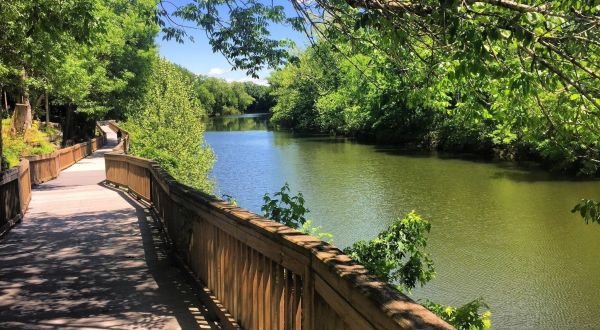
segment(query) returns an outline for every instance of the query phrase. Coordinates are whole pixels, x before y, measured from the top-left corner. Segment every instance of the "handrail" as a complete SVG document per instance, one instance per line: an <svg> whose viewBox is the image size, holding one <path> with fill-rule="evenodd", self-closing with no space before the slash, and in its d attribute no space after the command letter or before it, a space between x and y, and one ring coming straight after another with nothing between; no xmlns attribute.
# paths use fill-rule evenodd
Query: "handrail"
<svg viewBox="0 0 600 330"><path fill-rule="evenodd" d="M101 136L104 142L105 141L106 143L107 139L107 135L106 132L102 129L101 124L104 122L102 121L97 121L95 127L96 125L96 132L98 133L97 136Z"/></svg>
<svg viewBox="0 0 600 330"><path fill-rule="evenodd" d="M109 127L113 131L118 134L119 134L120 131L120 135L118 143L113 149L113 151L122 152L126 154L129 152L129 144L130 135L128 131L118 126L115 120L107 120L106 123Z"/></svg>
<svg viewBox="0 0 600 330"><path fill-rule="evenodd" d="M23 157L18 167L0 172L0 236L5 234L17 223L23 218L28 207L31 197L31 188L32 184L39 184L57 178L60 172L100 148L107 140L106 135L97 123L96 125L102 135L88 141L57 150L50 154Z"/></svg>
<svg viewBox="0 0 600 330"><path fill-rule="evenodd" d="M28 207L31 197L30 165L28 160L22 159L18 166L0 173L0 237L6 233L17 223L22 219Z"/></svg>
<svg viewBox="0 0 600 330"><path fill-rule="evenodd" d="M53 153L49 154L23 157L29 161L31 176L31 183L38 184L57 178L59 176L60 172L74 164L92 153L105 144L106 140L106 135L105 133L87 142L80 143L54 151Z"/></svg>
<svg viewBox="0 0 600 330"><path fill-rule="evenodd" d="M154 161L117 153L105 154L107 182L126 188L133 194L149 202L162 224L175 249L199 280L203 282L241 327L248 329L451 329L453 328L425 308L377 278L338 249L311 236L228 203L177 182Z"/></svg>

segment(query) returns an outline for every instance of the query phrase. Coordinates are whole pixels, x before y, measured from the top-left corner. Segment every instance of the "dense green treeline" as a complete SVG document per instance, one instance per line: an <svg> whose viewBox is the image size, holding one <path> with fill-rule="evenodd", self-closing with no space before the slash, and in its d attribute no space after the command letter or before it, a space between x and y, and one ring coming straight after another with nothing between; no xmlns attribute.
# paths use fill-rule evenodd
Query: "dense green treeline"
<svg viewBox="0 0 600 330"><path fill-rule="evenodd" d="M131 1L119 0L100 1L96 0L68 1L21 1L0 1L0 80L1 118L10 118L3 129L3 166L15 166L20 156L49 153L55 147L42 139L50 139L56 144L66 145L89 138L94 135L96 120L109 117L121 119L134 102L144 95L148 77L152 69L152 63L157 55L154 39L159 30L153 19L156 2L152 0ZM53 126L39 123L48 121L59 123L63 130L58 134L54 133Z"/></svg>
<svg viewBox="0 0 600 330"><path fill-rule="evenodd" d="M560 14L573 2L564 1L551 8L558 12L524 13L512 8L496 8L489 4L478 4L471 7L448 7L444 30L434 16L420 18L391 14L388 18L341 5L325 11L336 11L314 27L317 41L283 69L274 73L270 80L277 103L273 110L273 121L281 125L303 130L313 130L355 136L383 143L409 143L428 148L456 151L480 152L514 158L532 158L543 161L555 169L597 175L600 155L598 137L600 121L597 107L599 91L597 68L600 58L598 43L598 29L591 29L596 23L589 17L598 10L583 3L576 4L582 17L572 19L568 13ZM515 29L507 27L504 21L511 21ZM407 26L392 25L403 21ZM424 2L412 1L415 6Z"/></svg>
<svg viewBox="0 0 600 330"><path fill-rule="evenodd" d="M195 89L199 99L207 108L209 116L230 115L234 115L244 113L249 106L254 102L254 98L247 93L244 84L239 82L228 82L222 79L211 77L197 76Z"/></svg>
<svg viewBox="0 0 600 330"><path fill-rule="evenodd" d="M252 82L229 82L224 79L202 75L195 74L187 69L175 64L175 68L183 75L187 77L193 86L193 94L203 106L206 110L206 115L211 116L236 115L248 112L268 112L273 102L272 98L269 93L270 89L268 86L259 85Z"/></svg>
<svg viewBox="0 0 600 330"><path fill-rule="evenodd" d="M272 120L276 124L297 129L353 136L380 143L408 144L420 147L462 152L475 152L513 158L533 158L544 161L556 169L577 171L587 174L597 173L597 134L596 125L600 124L596 116L586 116L581 111L581 95L565 93L558 86L556 92L537 85L520 68L521 63L515 49L503 50L515 58L513 62L486 69L470 75L468 79L463 76L468 64L448 56L433 67L417 59L418 54L408 51L402 54L401 67L376 49L356 46L346 41L330 37L313 45L299 56L299 60L272 74L269 80L273 89L272 93L276 100ZM548 111L554 116L572 116L588 122L562 123L549 119ZM516 75L525 75L521 82L511 82L502 77L512 72ZM378 42L376 36L369 36L374 44ZM428 50L420 49L424 57ZM556 84L548 78L548 84ZM542 98L546 104L541 106Z"/></svg>
<svg viewBox="0 0 600 330"><path fill-rule="evenodd" d="M182 3L170 14L193 23L206 30L212 47L226 55L237 69L244 69L253 74L263 67L287 64L287 68L272 79L278 103L274 112L274 121L291 127L370 137L384 141L408 141L458 151L499 151L506 156L533 156L557 169L591 175L597 174L600 164L600 97L600 32L599 7L595 1L565 0L550 1L534 0L513 1L503 0L456 1L410 0L395 2L340 0L292 1L295 12L289 15L282 6L266 5L259 0L248 0L242 5L232 0ZM298 57L286 51L287 42L273 38L269 26L273 23L286 23L305 33L315 45ZM183 41L187 32L177 27L163 22L162 27L168 37ZM160 17L170 16L165 10Z"/></svg>

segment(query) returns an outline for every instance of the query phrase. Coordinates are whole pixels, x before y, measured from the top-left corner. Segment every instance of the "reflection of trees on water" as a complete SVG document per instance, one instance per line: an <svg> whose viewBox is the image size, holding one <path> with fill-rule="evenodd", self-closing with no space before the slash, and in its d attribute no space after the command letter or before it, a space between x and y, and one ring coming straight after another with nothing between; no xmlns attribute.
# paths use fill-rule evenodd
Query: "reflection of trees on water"
<svg viewBox="0 0 600 330"><path fill-rule="evenodd" d="M237 116L233 117L215 117L211 119L207 122L207 130L212 131L238 131L261 130L269 130L271 127L268 122L268 116L256 116L248 117Z"/></svg>

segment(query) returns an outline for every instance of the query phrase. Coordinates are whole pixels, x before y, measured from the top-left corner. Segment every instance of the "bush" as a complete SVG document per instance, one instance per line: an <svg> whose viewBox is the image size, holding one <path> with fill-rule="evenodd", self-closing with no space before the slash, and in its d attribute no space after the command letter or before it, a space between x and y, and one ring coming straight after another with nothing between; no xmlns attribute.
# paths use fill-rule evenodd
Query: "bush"
<svg viewBox="0 0 600 330"><path fill-rule="evenodd" d="M155 160L178 181L185 184L208 193L212 192L213 182L207 177L214 161L213 151L204 142L204 126L200 119L207 114L194 94L192 80L173 65L165 60L160 59L155 62L151 77L144 96L123 126L131 135L130 152L134 155Z"/></svg>
<svg viewBox="0 0 600 330"><path fill-rule="evenodd" d="M54 152L57 148L56 146L48 141L50 136L56 134L56 130L51 128L45 129L40 129L40 121L34 121L31 128L27 130L23 135L11 136L10 131L10 119L2 119L3 157L7 163L9 168L16 166L20 163L20 158L28 156L48 154Z"/></svg>

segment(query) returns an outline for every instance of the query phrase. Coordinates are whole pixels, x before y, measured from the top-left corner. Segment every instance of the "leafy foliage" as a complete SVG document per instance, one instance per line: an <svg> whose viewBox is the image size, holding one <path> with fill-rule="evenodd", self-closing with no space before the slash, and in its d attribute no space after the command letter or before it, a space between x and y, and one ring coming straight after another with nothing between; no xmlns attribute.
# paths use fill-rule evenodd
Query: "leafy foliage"
<svg viewBox="0 0 600 330"><path fill-rule="evenodd" d="M579 213L584 220L586 224L595 222L600 224L600 202L588 199L583 199L572 209L572 213Z"/></svg>
<svg viewBox="0 0 600 330"><path fill-rule="evenodd" d="M458 330L472 330L481 329L486 330L491 328L491 312L487 311L480 314L479 311L482 309L489 309L488 305L484 303L482 299L476 299L460 307L445 306L429 301L425 302L426 307L447 322L451 324Z"/></svg>
<svg viewBox="0 0 600 330"><path fill-rule="evenodd" d="M208 1L196 1L172 8L172 3L165 1L160 2L156 17L158 23L162 29L165 39L173 39L182 42L188 38L184 25L175 21L173 18L179 18L194 23L205 31L209 38L209 42L214 51L218 51L228 58L234 69L246 70L248 74L256 77L257 72L266 67L275 67L286 62L289 57L287 50L292 44L289 40L278 40L272 37L269 28L269 24L293 23L298 19L286 18L283 6L265 4L257 0L248 0L241 4L234 1L210 0Z"/></svg>
<svg viewBox="0 0 600 330"><path fill-rule="evenodd" d="M150 63L156 55L154 38L159 29L152 19L156 4L154 0L129 1L125 0L39 1L20 0L2 2L0 14L0 64L0 85L8 94L11 106L20 102L29 103L34 109L39 106L44 94L49 95L54 114L60 110L66 139L87 136L89 132L73 132L79 126L74 121L73 112L79 112L77 118L92 122L109 114L113 118L122 118L128 106L141 97L150 67Z"/></svg>
<svg viewBox="0 0 600 330"><path fill-rule="evenodd" d="M273 194L273 199L267 192L263 197L264 204L261 208L265 217L296 229L301 228L307 221L305 214L309 212L309 211L304 205L305 200L301 192L294 196L290 195L290 188L288 183L286 182L282 187L280 191Z"/></svg>
<svg viewBox="0 0 600 330"><path fill-rule="evenodd" d="M599 118L596 114L600 111L598 62L600 55L599 8L594 1L561 0L552 2L537 0L522 2L501 0L460 1L415 0L391 2L342 0L338 1L292 1L296 14L285 13L281 6L263 4L257 0L246 1L242 4L232 0L209 0L178 7L171 13L176 17L193 22L208 32L214 51L220 51L233 61L235 67L250 70L266 66L276 67L287 62L289 70L273 80L284 88L273 92L279 100L273 120L296 128L338 132L353 135L368 134L382 139L403 142L416 134L417 142L432 142L447 149L465 150L474 149L505 149L509 154L534 155L562 170L573 170L585 174L596 174L600 165ZM291 25L306 34L314 44L303 64L295 66L284 46L271 37L268 28L270 23ZM183 29L162 21L168 37L186 37ZM323 60L319 68L310 70L317 56ZM159 20L170 17L167 10L158 14ZM298 76L300 81L289 79Z"/></svg>
<svg viewBox="0 0 600 330"><path fill-rule="evenodd" d="M225 80L217 78L199 76L196 78L195 89L201 103L206 107L208 115L212 116L221 115L234 115L244 113L254 101L254 98L247 93L244 84L239 82L226 82Z"/></svg>
<svg viewBox="0 0 600 330"><path fill-rule="evenodd" d="M263 197L264 204L261 208L265 217L299 230L304 233L318 238L327 242L332 243L332 234L328 232L323 232L321 226L314 226L312 220L306 219L306 215L310 211L303 206L305 201L301 192L295 196L291 195L290 189L287 181L278 192L273 193L273 199L267 192Z"/></svg>
<svg viewBox="0 0 600 330"><path fill-rule="evenodd" d="M247 108L245 112L256 113L265 113L270 112L271 108L275 105L275 101L271 93L271 86L265 86L261 85L251 82L245 82L244 85L246 93L252 97L253 101Z"/></svg>
<svg viewBox="0 0 600 330"><path fill-rule="evenodd" d="M368 241L358 241L343 251L379 277L388 282L397 283L400 291L408 292L418 284L423 285L433 279L435 275L432 261L424 249L427 243L425 234L429 232L431 228L430 223L423 219L413 211L405 217L394 220L388 228L379 233L375 239Z"/></svg>
<svg viewBox="0 0 600 330"><path fill-rule="evenodd" d="M8 168L19 165L21 157L48 154L53 152L56 150L56 146L49 141L51 137L57 133L51 128L40 128L40 124L38 121L34 121L32 127L26 130L23 135L12 136L9 133L9 119L6 119L2 121L2 140L3 156L8 165Z"/></svg>
<svg viewBox="0 0 600 330"><path fill-rule="evenodd" d="M558 170L574 171L590 176L598 171L598 116L592 115L594 106L588 99L567 92L556 76L537 66L539 60L520 53L519 46L498 36L481 41L481 53L473 54L470 49L457 53L442 51L434 41L382 35L380 29L369 25L352 30L352 39L340 31L340 25L349 25L357 13L351 9L342 18L330 19L325 26L319 26L320 37L315 44L299 56L299 60L274 73L270 80L277 103L273 110L273 122L298 129L319 131L363 137L385 143L408 143L454 151L492 152L500 149L511 157L526 157L539 159ZM592 57L599 52L595 49L589 51Z"/></svg>
<svg viewBox="0 0 600 330"><path fill-rule="evenodd" d="M330 244L333 244L333 234L329 232L326 232L322 230L323 226L316 226L314 225L312 220L308 219L300 228L297 228L302 232L308 235L314 236L315 237Z"/></svg>
<svg viewBox="0 0 600 330"><path fill-rule="evenodd" d="M214 156L212 151L204 142L203 134L204 130L203 124L200 120L206 113L194 95L193 82L173 65L162 59L156 59L145 95L136 106L137 110L131 113L123 127L130 132L131 136L130 152L135 155L155 160L178 181L209 193L212 191L213 182L207 178L214 161Z"/></svg>

